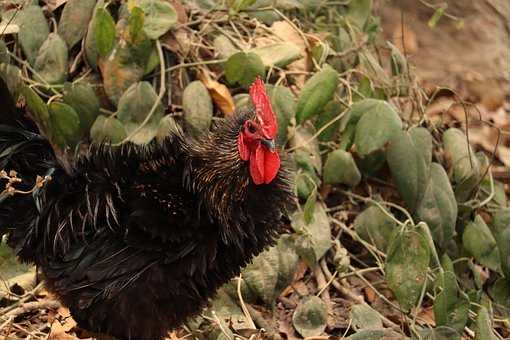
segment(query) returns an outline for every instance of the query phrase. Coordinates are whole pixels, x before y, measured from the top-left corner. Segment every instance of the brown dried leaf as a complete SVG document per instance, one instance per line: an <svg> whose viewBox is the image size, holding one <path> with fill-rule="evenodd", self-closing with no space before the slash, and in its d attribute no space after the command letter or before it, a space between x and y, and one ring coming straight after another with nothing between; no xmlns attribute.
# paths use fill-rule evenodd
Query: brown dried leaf
<svg viewBox="0 0 510 340"><path fill-rule="evenodd" d="M283 41L293 43L300 48L301 54L305 57L298 60L289 65L287 68L292 71L307 71L309 63L309 56L307 52L306 44L302 37L288 22L284 21L278 21L274 22L270 29L275 35ZM306 79L306 75L297 75L296 78L296 82L300 88L303 86Z"/></svg>
<svg viewBox="0 0 510 340"><path fill-rule="evenodd" d="M418 314L418 318L424 321L419 323L423 325L428 325L432 327L435 327L436 323L435 321L435 317L433 309L433 305L429 307L421 309L419 313Z"/></svg>
<svg viewBox="0 0 510 340"><path fill-rule="evenodd" d="M60 323L59 321L55 320L52 325L50 333L48 337L48 340L77 340L78 338L67 333L65 329Z"/></svg>
<svg viewBox="0 0 510 340"><path fill-rule="evenodd" d="M225 85L218 82L209 78L208 76L202 75L200 79L204 85L208 90L215 104L222 112L226 116L231 116L235 111L235 106L233 98L229 90Z"/></svg>
<svg viewBox="0 0 510 340"><path fill-rule="evenodd" d="M69 332L77 326L77 322L73 319L70 312L68 308L64 307L60 307L57 311L58 315L60 316L63 321L63 322L62 326L65 331L65 332Z"/></svg>

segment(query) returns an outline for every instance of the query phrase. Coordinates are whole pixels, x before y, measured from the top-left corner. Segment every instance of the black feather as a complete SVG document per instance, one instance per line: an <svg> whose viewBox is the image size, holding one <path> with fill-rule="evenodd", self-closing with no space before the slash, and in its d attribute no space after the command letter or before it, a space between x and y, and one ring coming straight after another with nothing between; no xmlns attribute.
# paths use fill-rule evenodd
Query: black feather
<svg viewBox="0 0 510 340"><path fill-rule="evenodd" d="M266 247L273 244L282 227L282 213L292 197L287 166L284 162L275 180L268 185L254 185L249 177L247 164L238 158L237 137L243 123L252 113L238 115L220 124L200 141L189 140L179 134L173 134L160 143L154 142L146 146L128 144L118 147L103 145L92 146L86 155L79 157L68 172L60 165L48 142L40 136L16 126L16 120L0 121L0 144L0 163L4 169L13 169L19 172L26 186L32 185L36 175L52 174L53 179L34 195L14 195L0 204L0 232L8 234L8 241L22 259L37 264L44 275L47 285L69 308L81 327L123 338L160 339L171 329L178 326L189 317L199 313L218 288L240 272L241 268Z"/></svg>

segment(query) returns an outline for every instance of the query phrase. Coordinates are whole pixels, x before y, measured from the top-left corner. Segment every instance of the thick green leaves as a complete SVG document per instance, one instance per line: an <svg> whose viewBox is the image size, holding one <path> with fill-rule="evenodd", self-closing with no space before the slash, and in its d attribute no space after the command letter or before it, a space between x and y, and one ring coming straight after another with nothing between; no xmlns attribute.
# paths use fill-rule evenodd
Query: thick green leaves
<svg viewBox="0 0 510 340"><path fill-rule="evenodd" d="M39 127L41 127L44 133L49 133L50 115L48 108L46 104L39 96L36 92L29 87L25 86L22 91L22 95L25 97L26 105Z"/></svg>
<svg viewBox="0 0 510 340"><path fill-rule="evenodd" d="M199 81L193 81L185 88L182 97L183 103L184 119L185 127L196 136L208 130L212 122L213 108L212 100L206 87Z"/></svg>
<svg viewBox="0 0 510 340"><path fill-rule="evenodd" d="M480 177L481 167L478 159L469 145L465 134L461 131L454 128L449 128L443 135L443 140L446 157L450 160L451 165L453 169L453 180L455 184L455 192L457 199L462 202L468 200L479 181Z"/></svg>
<svg viewBox="0 0 510 340"><path fill-rule="evenodd" d="M351 315L352 323L355 329L382 329L383 327L382 321L380 316L378 312L368 305L366 304L359 304L353 306L351 310Z"/></svg>
<svg viewBox="0 0 510 340"><path fill-rule="evenodd" d="M261 59L265 67L274 67L274 66L283 68L294 61L298 60L302 57L301 53L300 48L293 43L289 42L285 42L283 43L277 43L269 45L258 47L250 50L250 52L257 54Z"/></svg>
<svg viewBox="0 0 510 340"><path fill-rule="evenodd" d="M459 289L456 278L454 273L447 271L439 275L439 279L436 283L436 290L440 291L436 296L433 306L436 323L439 326L447 326L456 330L457 332L462 333L467 322L470 303L469 298Z"/></svg>
<svg viewBox="0 0 510 340"><path fill-rule="evenodd" d="M510 211L502 209L493 213L492 230L494 234L499 250L502 270L506 278L510 278Z"/></svg>
<svg viewBox="0 0 510 340"><path fill-rule="evenodd" d="M314 210L313 219L308 225L306 222L303 212L297 212L292 215L291 220L292 227L298 234L295 240L296 250L301 257L305 260L310 267L314 267L318 261L321 259L331 246L331 233L329 219L322 204L317 203Z"/></svg>
<svg viewBox="0 0 510 340"><path fill-rule="evenodd" d="M93 28L95 45L100 56L105 57L109 54L113 47L115 42L116 36L116 31L115 24L114 20L110 14L106 9L102 8L97 8L93 21L94 25Z"/></svg>
<svg viewBox="0 0 510 340"><path fill-rule="evenodd" d="M80 127L80 123L78 115L72 107L66 104L57 102L54 102L49 105L51 136L53 142L63 148L68 147L74 147L79 141L81 133Z"/></svg>
<svg viewBox="0 0 510 340"><path fill-rule="evenodd" d="M379 249L385 252L396 227L395 221L378 207L374 205L369 207L360 213L356 218L354 222L354 226L357 233L361 238L370 243L375 245Z"/></svg>
<svg viewBox="0 0 510 340"><path fill-rule="evenodd" d="M315 124L316 129L319 130L327 124L329 125L318 137L319 141L323 142L327 142L332 141L339 130L340 125L341 121L337 118L342 113L343 105L339 101L333 100L328 103L324 108L324 109L319 115ZM336 119L337 120L333 123L330 122Z"/></svg>
<svg viewBox="0 0 510 340"><path fill-rule="evenodd" d="M262 253L254 259L252 263L247 266L243 272L243 277L250 290L263 300L267 305L271 305L285 287L292 283L299 259L293 248L291 237L287 235L280 238L277 245Z"/></svg>
<svg viewBox="0 0 510 340"><path fill-rule="evenodd" d="M35 5L31 5L26 7L17 14L16 22L20 27L18 38L23 51L27 58L30 64L34 64L40 48L47 39L49 34L49 27L41 7Z"/></svg>
<svg viewBox="0 0 510 340"><path fill-rule="evenodd" d="M352 187L357 186L361 180L361 175L352 156L349 152L342 150L335 150L329 154L325 163L323 173L324 182L330 184L345 184Z"/></svg>
<svg viewBox="0 0 510 340"><path fill-rule="evenodd" d="M58 33L66 43L69 48L71 48L83 38L86 32L96 4L96 0L68 0L65 6L58 24Z"/></svg>
<svg viewBox="0 0 510 340"><path fill-rule="evenodd" d="M290 124L291 120L295 114L295 109L296 105L294 96L288 87L281 86L267 86L267 90L269 97L271 101L272 107L275 112L277 116L278 127L277 144L278 146L282 147L287 143L288 128Z"/></svg>
<svg viewBox="0 0 510 340"><path fill-rule="evenodd" d="M257 54L253 53L238 52L230 57L225 64L225 74L227 81L231 84L239 84L245 88L247 88L254 82L257 77L263 77L265 74L265 68L261 58Z"/></svg>
<svg viewBox="0 0 510 340"><path fill-rule="evenodd" d="M97 62L99 57L99 53L96 41L96 29L101 29L101 25L97 24L97 17L98 9L104 7L104 0L99 0L96 5L93 14L92 18L89 23L87 33L85 39L84 49L87 62L91 66L96 70L97 68ZM101 20L105 18L101 18Z"/></svg>
<svg viewBox="0 0 510 340"><path fill-rule="evenodd" d="M427 164L426 159L421 150L414 142L410 134L403 131L396 131L391 138L389 144L387 151L387 161L391 171L393 180L395 183L401 196L411 211L415 211L421 202L429 179L429 164ZM364 117L369 117L366 115L361 118L359 124L361 124ZM366 133L363 130L359 133Z"/></svg>
<svg viewBox="0 0 510 340"><path fill-rule="evenodd" d="M476 321L476 327L475 340L494 340L499 339L495 336L494 332L490 314L485 306L481 306L478 312L478 315Z"/></svg>
<svg viewBox="0 0 510 340"><path fill-rule="evenodd" d="M157 99L157 95L149 82L139 82L131 86L123 95L119 101L117 117L123 124L131 141L137 144L145 144L152 140L156 135L158 130L159 122L163 115L164 111L162 104L158 103L152 115L143 127L139 128L146 119Z"/></svg>
<svg viewBox="0 0 510 340"><path fill-rule="evenodd" d="M64 82L67 78L68 64L68 49L66 44L58 34L51 33L41 47L36 58L34 68L45 81L51 84L59 84Z"/></svg>
<svg viewBox="0 0 510 340"><path fill-rule="evenodd" d="M432 329L425 329L419 332L422 340L447 340L458 339L460 338L460 334L455 330L449 327L443 326L442 326Z"/></svg>
<svg viewBox="0 0 510 340"><path fill-rule="evenodd" d="M478 214L473 222L468 223L464 230L462 241L464 247L479 263L493 270L498 271L500 270L500 256L496 241L491 231L482 218Z"/></svg>
<svg viewBox="0 0 510 340"><path fill-rule="evenodd" d="M430 255L430 251L426 239L420 234L414 231L403 231L396 236L389 245L385 269L388 285L394 293L397 300L404 309L409 310L415 306L426 282L426 277Z"/></svg>
<svg viewBox="0 0 510 340"><path fill-rule="evenodd" d="M114 117L106 117L100 114L95 121L90 130L90 135L92 139L95 143L113 143L113 144L122 142L127 136L126 130L123 125L119 120Z"/></svg>
<svg viewBox="0 0 510 340"><path fill-rule="evenodd" d="M310 160L317 172L321 173L322 166L320 153L319 146L317 140L313 138L316 132L313 126L307 124L299 126L296 130L295 134L291 140L291 146L299 148L300 151L308 153L310 156Z"/></svg>
<svg viewBox="0 0 510 340"><path fill-rule="evenodd" d="M454 193L446 173L442 166L436 163L432 163L430 170L430 175L424 196L416 212L420 219L429 225L434 241L440 246L444 246L446 242L450 241L455 234L455 227L457 218L458 210L457 204Z"/></svg>
<svg viewBox="0 0 510 340"><path fill-rule="evenodd" d="M293 324L298 333L304 337L318 336L323 332L327 324L327 308L324 302L319 297L311 295L304 298L303 299L295 310L292 318Z"/></svg>
<svg viewBox="0 0 510 340"><path fill-rule="evenodd" d="M252 263L248 265L243 272L243 276L245 279L247 284L253 292L263 300L265 304L269 305L274 301L275 295L275 290L278 280L278 276L279 258L277 249L273 247L263 253L254 259Z"/></svg>
<svg viewBox="0 0 510 340"><path fill-rule="evenodd" d="M173 6L166 1L160 0L137 0L136 3L145 13L144 30L148 37L155 40L162 36L164 34L177 23L177 14Z"/></svg>
<svg viewBox="0 0 510 340"><path fill-rule="evenodd" d="M364 103L365 112L363 113L356 126L354 142L358 152L361 156L365 156L385 146L395 135L401 131L402 127L402 121L391 105L388 102L380 100L370 99Z"/></svg>
<svg viewBox="0 0 510 340"><path fill-rule="evenodd" d="M301 92L296 109L296 118L298 124L321 112L325 106L333 97L339 83L339 75L334 69L329 66L326 66L320 71L313 75L305 84Z"/></svg>
<svg viewBox="0 0 510 340"><path fill-rule="evenodd" d="M371 14L372 4L372 0L355 0L350 2L348 6L347 18L357 26L358 28L363 29L365 25Z"/></svg>
<svg viewBox="0 0 510 340"><path fill-rule="evenodd" d="M82 131L88 131L96 119L100 112L100 103L91 85L85 82L70 83L66 82L64 85L63 99L65 103L73 107L79 116Z"/></svg>

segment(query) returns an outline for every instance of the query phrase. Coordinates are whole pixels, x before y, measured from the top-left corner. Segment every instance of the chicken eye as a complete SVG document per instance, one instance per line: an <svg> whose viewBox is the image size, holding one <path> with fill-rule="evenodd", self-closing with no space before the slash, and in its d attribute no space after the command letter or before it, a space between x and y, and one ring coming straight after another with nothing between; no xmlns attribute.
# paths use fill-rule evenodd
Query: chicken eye
<svg viewBox="0 0 510 340"><path fill-rule="evenodd" d="M252 134L254 134L256 131L256 129L254 125L250 122L248 122L247 127L248 131Z"/></svg>

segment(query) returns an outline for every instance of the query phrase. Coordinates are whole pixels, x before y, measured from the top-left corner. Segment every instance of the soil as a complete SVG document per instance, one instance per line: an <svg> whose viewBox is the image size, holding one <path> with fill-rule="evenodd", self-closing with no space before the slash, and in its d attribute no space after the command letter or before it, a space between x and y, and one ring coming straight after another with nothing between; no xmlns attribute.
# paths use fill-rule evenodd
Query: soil
<svg viewBox="0 0 510 340"><path fill-rule="evenodd" d="M393 42L398 46L405 46L406 53L415 66L414 73L420 79L431 83L444 85L457 89L466 87L476 95L485 95L479 92L491 92L491 96L501 99L510 97L510 0L447 0L448 8L445 12L462 20L456 20L443 16L434 28L429 27L428 23L435 10L428 7L420 0L398 0L392 1L376 0L376 9L381 18L385 38ZM446 1L437 1L427 0L427 3L443 3Z"/></svg>

